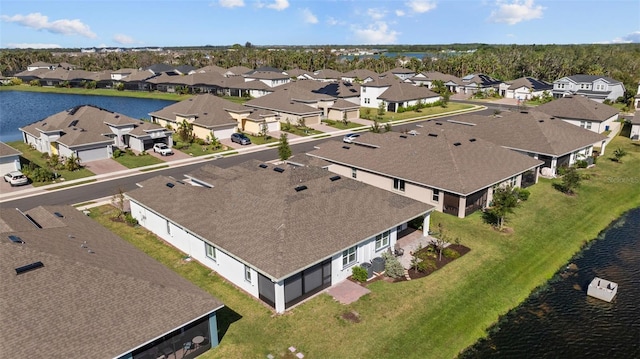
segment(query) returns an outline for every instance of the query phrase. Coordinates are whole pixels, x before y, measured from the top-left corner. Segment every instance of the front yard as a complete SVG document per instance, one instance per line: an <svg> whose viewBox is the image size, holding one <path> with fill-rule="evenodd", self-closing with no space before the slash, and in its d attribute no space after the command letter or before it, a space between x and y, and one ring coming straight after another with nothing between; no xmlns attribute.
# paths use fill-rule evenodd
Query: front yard
<svg viewBox="0 0 640 359"><path fill-rule="evenodd" d="M380 122L398 121L424 117L448 113L449 112L465 110L475 107L472 105L460 103L455 103L449 102L446 107L438 106L426 107L416 111L407 111L400 113L385 111L384 115L378 115L378 109L370 108L360 108L360 118L365 119L374 120L378 118Z"/></svg>
<svg viewBox="0 0 640 359"><path fill-rule="evenodd" d="M568 196L554 189L549 179L529 188L532 196L510 216L508 225L515 230L510 234L502 234L483 222L479 212L463 219L433 212L431 222L434 227L440 222L451 238L459 238L462 245L471 248L470 252L424 278L396 283L380 281L367 285L372 292L351 305L341 305L326 294L322 294L300 305L284 315L274 316L271 310L197 262L185 262L182 254L139 227L134 228L111 220L115 210L108 205L91 210L91 216L101 223L225 303L226 308L220 311L218 318L222 337L220 346L204 354L201 358L264 358L271 352L279 358L286 357L288 347L293 346L310 358L451 358L486 335L486 330L503 315L523 301L535 288L545 283L588 241L596 237L601 230L627 210L640 206L640 146L625 138L616 137L608 147L612 151L619 146L629 153L621 164L601 157L596 167L579 171L590 175L575 196ZM344 320L343 314L352 311L358 312L359 322Z"/></svg>

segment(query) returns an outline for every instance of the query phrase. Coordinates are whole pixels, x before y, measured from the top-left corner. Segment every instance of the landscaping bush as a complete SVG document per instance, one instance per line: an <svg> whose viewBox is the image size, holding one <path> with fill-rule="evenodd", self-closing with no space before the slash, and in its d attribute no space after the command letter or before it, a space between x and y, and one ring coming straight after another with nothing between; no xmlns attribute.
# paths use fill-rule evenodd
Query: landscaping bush
<svg viewBox="0 0 640 359"><path fill-rule="evenodd" d="M123 155L123 151L119 150L121 149L117 149L113 151L113 158L117 158Z"/></svg>
<svg viewBox="0 0 640 359"><path fill-rule="evenodd" d="M352 278L357 281L362 283L367 281L368 277L368 273L366 269L362 267L358 266L354 266L353 268L352 266Z"/></svg>
<svg viewBox="0 0 640 359"><path fill-rule="evenodd" d="M420 272L425 273L432 270L436 270L437 266L434 259L426 259L417 263L416 267L415 269Z"/></svg>
<svg viewBox="0 0 640 359"><path fill-rule="evenodd" d="M125 213L125 222L130 225L133 226L137 225L138 224L138 220L134 218L130 212L126 212L128 213Z"/></svg>
<svg viewBox="0 0 640 359"><path fill-rule="evenodd" d="M456 259L460 257L460 253L457 251L451 248L447 248L449 247L445 248L444 247L442 254L447 258L452 259Z"/></svg>
<svg viewBox="0 0 640 359"><path fill-rule="evenodd" d="M391 278L399 278L404 276L404 269L402 265L396 257L392 253L386 252L380 256L385 260L385 275Z"/></svg>
<svg viewBox="0 0 640 359"><path fill-rule="evenodd" d="M514 190L519 200L523 201L527 201L530 196L530 192L529 190L517 187L518 188L514 188Z"/></svg>
<svg viewBox="0 0 640 359"><path fill-rule="evenodd" d="M588 166L588 162L585 160L577 160L576 162L576 166L579 168L587 168Z"/></svg>

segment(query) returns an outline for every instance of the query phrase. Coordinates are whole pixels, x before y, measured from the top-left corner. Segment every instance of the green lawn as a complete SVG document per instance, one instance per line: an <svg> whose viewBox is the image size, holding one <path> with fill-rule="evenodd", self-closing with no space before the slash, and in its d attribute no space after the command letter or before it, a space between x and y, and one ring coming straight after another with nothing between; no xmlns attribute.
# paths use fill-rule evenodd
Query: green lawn
<svg viewBox="0 0 640 359"><path fill-rule="evenodd" d="M384 122L405 120L448 113L449 112L464 110L473 108L475 106L468 104L448 102L447 107L437 106L423 108L417 111L408 111L400 113L396 113L387 111L381 117L380 121ZM360 108L360 118L372 120L378 118L377 109Z"/></svg>
<svg viewBox="0 0 640 359"><path fill-rule="evenodd" d="M30 92L53 93L68 94L91 95L107 96L128 97L151 99L158 99L176 101L181 101L192 97L192 95L182 95L173 93L134 91L120 91L113 89L95 89L73 88L42 87L36 86L24 85L12 86L0 86L0 91L23 91Z"/></svg>
<svg viewBox="0 0 640 359"><path fill-rule="evenodd" d="M356 128L363 127L364 125L354 122L349 122L345 125L342 121L326 120L324 120L321 122L327 125L338 129L341 130L351 129Z"/></svg>
<svg viewBox="0 0 640 359"><path fill-rule="evenodd" d="M129 169L164 163L164 161L146 153L142 153L138 155L132 153L123 152L123 154L113 159Z"/></svg>
<svg viewBox="0 0 640 359"><path fill-rule="evenodd" d="M306 136L310 136L323 133L324 132L320 131L310 128L307 127L303 128L299 128L301 127L291 125L288 129L281 129L285 132L295 135L304 137Z"/></svg>
<svg viewBox="0 0 640 359"><path fill-rule="evenodd" d="M115 210L106 205L93 210L92 215L101 223L224 302L227 308L218 315L219 327L227 329L219 346L200 358L264 358L270 353L282 358L289 346L294 346L310 358L451 358L486 335L486 330L504 314L519 304L534 290L543 284L591 239L625 211L640 206L640 188L637 184L640 177L640 145L618 136L607 149L624 148L629 153L620 164L601 156L595 168L580 171L592 175L572 198L553 189L551 180L544 180L532 187L530 199L508 217L507 226L513 229L513 234L500 234L484 223L478 213L462 219L439 213L432 214L431 228L441 223L452 238L459 238L462 244L471 248L471 252L429 276L418 280L396 283L378 281L368 286L373 292L351 305L341 305L325 294L319 295L284 315L276 316L262 304L196 262L181 263L182 254L142 228L132 228L111 220L103 213ZM360 314L361 322L356 324L340 319L341 314L353 309Z"/></svg>
<svg viewBox="0 0 640 359"><path fill-rule="evenodd" d="M42 153L32 148L24 142L18 141L14 141L6 143L22 153L21 165L25 168L30 163L43 168L49 168L46 159L42 157ZM60 182L63 178L66 181L68 181L88 177L95 175L94 173L85 168L76 171L58 170L50 170L56 173L60 176L56 182ZM33 186L41 186L51 184L50 182L45 183L39 182L32 182Z"/></svg>
<svg viewBox="0 0 640 359"><path fill-rule="evenodd" d="M259 145L265 144L274 143L279 141L279 138L271 136L266 136L266 138L263 136L256 136L245 133L246 136L250 139L252 144Z"/></svg>
<svg viewBox="0 0 640 359"><path fill-rule="evenodd" d="M196 157L200 156L211 155L217 153L226 151L230 149L229 147L222 145L218 149L213 149L213 146L209 145L201 145L194 142L187 145L186 147L184 143L180 141L177 135L174 138L174 145L173 149L180 151L192 156Z"/></svg>

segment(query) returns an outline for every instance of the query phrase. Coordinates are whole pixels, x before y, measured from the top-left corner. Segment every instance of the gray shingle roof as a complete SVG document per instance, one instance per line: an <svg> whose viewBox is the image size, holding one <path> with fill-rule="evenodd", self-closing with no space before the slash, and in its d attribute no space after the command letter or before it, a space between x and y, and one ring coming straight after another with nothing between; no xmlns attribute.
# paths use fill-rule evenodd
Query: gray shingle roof
<svg viewBox="0 0 640 359"><path fill-rule="evenodd" d="M320 147L309 154L332 162L363 169L382 174L388 177L398 178L459 194L468 195L539 165L540 161L504 148L489 142L433 122L427 124L419 130L420 134L415 136L410 135L402 137L400 133L390 132L383 134L363 133L356 142L370 144L375 146L350 145L346 150L342 143L334 141L323 143Z"/></svg>
<svg viewBox="0 0 640 359"><path fill-rule="evenodd" d="M322 110L313 107L302 102L316 102L321 98L327 98L329 97L321 94L314 94L299 87L304 81L300 81L291 86L286 87L264 96L247 101L245 105L249 107L265 109L274 111L299 115L309 115L322 113Z"/></svg>
<svg viewBox="0 0 640 359"><path fill-rule="evenodd" d="M577 74L575 75L567 76L566 78L578 83L591 83L599 79L601 79L610 84L616 84L621 83L621 82L612 78L604 76L593 75Z"/></svg>
<svg viewBox="0 0 640 359"><path fill-rule="evenodd" d="M547 90L550 91L553 89L553 85L547 82L530 77L522 77L515 80L508 82L510 85L508 89L513 90L523 87L530 89L533 91L543 91Z"/></svg>
<svg viewBox="0 0 640 359"><path fill-rule="evenodd" d="M379 98L389 102L398 102L439 97L438 94L428 89L427 87L417 86L407 83L394 83L380 95Z"/></svg>
<svg viewBox="0 0 640 359"><path fill-rule="evenodd" d="M0 157L4 157L17 156L22 154L21 152L17 150L3 142L0 142Z"/></svg>
<svg viewBox="0 0 640 359"><path fill-rule="evenodd" d="M631 118L631 123L635 125L640 125L640 110L637 110L634 115L632 119Z"/></svg>
<svg viewBox="0 0 640 359"><path fill-rule="evenodd" d="M282 279L379 233L432 210L433 206L346 178L335 181L329 180L334 174L319 168L280 165L285 172L275 172L273 164L263 169L258 166L261 162L252 161L227 169L207 165L189 175L216 186L208 188L177 184L171 189L165 184L173 181L167 177L157 177L141 183L142 187L127 193L129 197L212 243L223 251L233 255L273 279ZM297 192L294 187L305 185L307 189Z"/></svg>
<svg viewBox="0 0 640 359"><path fill-rule="evenodd" d="M580 149L590 145L599 145L606 137L566 122L560 119L555 119L544 113L537 111L529 111L528 113L508 112L502 113L500 117L490 117L475 115L462 115L455 118L455 120L474 124L476 126L454 125L460 130L504 147L553 156L561 156Z"/></svg>
<svg viewBox="0 0 640 359"><path fill-rule="evenodd" d="M221 307L222 303L98 224L74 208L65 206L35 208L26 212L44 228L38 229L15 209L0 209L0 291L2 295L0 302L3 324L0 338L3 348L11 349L11 356L23 358L110 358L120 355ZM14 268L40 261L45 266L16 276ZM9 234L18 235L26 244L11 243L7 238ZM53 212L63 214L63 218L54 217ZM87 249L80 247L85 240Z"/></svg>
<svg viewBox="0 0 640 359"><path fill-rule="evenodd" d="M536 107L536 111L540 111L549 115L565 119L569 119L584 120L598 122L606 121L619 113L618 109L608 105L595 101L583 96L576 95L559 98Z"/></svg>
<svg viewBox="0 0 640 359"><path fill-rule="evenodd" d="M462 80L459 78L453 75L445 74L440 72L434 71L430 72L424 72L421 74L425 76L427 80L432 80L430 81L439 80L445 82L452 82L456 84L462 84ZM421 78L416 78L415 76L410 79L413 80L417 81L424 80Z"/></svg>

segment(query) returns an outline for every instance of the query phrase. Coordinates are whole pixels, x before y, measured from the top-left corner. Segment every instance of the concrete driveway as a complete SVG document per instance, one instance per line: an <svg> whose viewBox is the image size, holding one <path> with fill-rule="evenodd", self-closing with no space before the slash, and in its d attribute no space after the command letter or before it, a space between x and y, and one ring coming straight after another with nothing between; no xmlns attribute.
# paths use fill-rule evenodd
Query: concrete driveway
<svg viewBox="0 0 640 359"><path fill-rule="evenodd" d="M106 174L117 172L129 169L111 158L110 158L106 159L99 160L83 163L85 167L90 171L97 175Z"/></svg>

